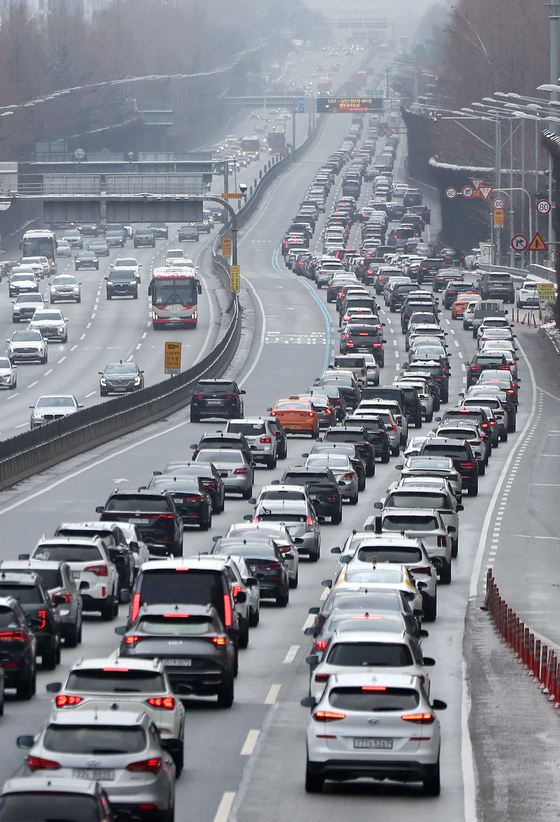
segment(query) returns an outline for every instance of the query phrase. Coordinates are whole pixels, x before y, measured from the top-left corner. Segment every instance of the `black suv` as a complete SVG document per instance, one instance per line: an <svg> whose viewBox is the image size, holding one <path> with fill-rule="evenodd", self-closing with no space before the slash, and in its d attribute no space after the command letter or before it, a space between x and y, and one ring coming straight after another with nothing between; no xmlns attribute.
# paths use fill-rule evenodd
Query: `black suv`
<svg viewBox="0 0 560 822"><path fill-rule="evenodd" d="M12 597L18 600L36 639L36 653L42 657L42 667L51 671L60 663L61 635L61 618L55 606L65 604L64 596L56 597L53 603L41 577L37 574L32 574L2 571L0 575L0 597Z"/></svg>
<svg viewBox="0 0 560 822"><path fill-rule="evenodd" d="M447 457L452 458L455 469L461 474L463 490L468 489L469 496L476 496L478 492L478 462L468 441L460 441L439 436L435 436L427 439L423 444L420 451L420 455Z"/></svg>
<svg viewBox="0 0 560 822"><path fill-rule="evenodd" d="M4 687L15 687L18 698L29 700L36 692L36 656L37 642L20 603L16 598L9 596L0 596L0 664L3 670Z"/></svg>
<svg viewBox="0 0 560 822"><path fill-rule="evenodd" d="M462 293L476 293L476 288L472 283L453 280L447 284L442 300L443 307L447 309L451 309L455 301L459 298Z"/></svg>
<svg viewBox="0 0 560 822"><path fill-rule="evenodd" d="M156 244L155 239L155 235L152 229L144 228L138 228L134 233L133 238L134 248L145 246L150 247L155 247Z"/></svg>
<svg viewBox="0 0 560 822"><path fill-rule="evenodd" d="M305 487L318 515L330 516L332 524L339 524L342 519L342 496L336 479L331 469L321 470L301 467L286 471L279 484L288 485L297 485Z"/></svg>
<svg viewBox="0 0 560 822"><path fill-rule="evenodd" d="M165 556L169 554L175 557L182 556L183 523L170 494L166 492L159 493L147 491L125 490L116 490L109 497L105 505L96 508L96 512L100 514L100 521L120 521L136 525L151 553Z"/></svg>
<svg viewBox="0 0 560 822"><path fill-rule="evenodd" d="M78 537L90 538L94 536L99 537L105 547L110 560L114 563L119 577L119 597L122 590L131 590L134 582L135 574L135 563L134 554L129 547L126 538L117 523L85 522L87 523L63 523L57 527L53 536Z"/></svg>
<svg viewBox="0 0 560 822"><path fill-rule="evenodd" d="M244 405L240 395L246 394L245 390L240 389L235 381L215 379L200 380L195 387L191 402L190 422L199 422L203 417L212 418L241 419L244 415Z"/></svg>
<svg viewBox="0 0 560 822"><path fill-rule="evenodd" d="M388 435L383 420L379 417L375 415L369 416L360 416L359 409L353 416L349 416L345 424L350 427L354 425L364 429L369 441L373 445L376 456L380 457L382 463L388 463L390 459L391 449Z"/></svg>
<svg viewBox="0 0 560 822"><path fill-rule="evenodd" d="M441 269L447 267L447 262L442 258L425 258L421 262L417 278L418 283L421 284L426 280L432 281L435 274Z"/></svg>
<svg viewBox="0 0 560 822"><path fill-rule="evenodd" d="M513 303L515 299L515 289L513 279L511 274L502 272L483 272L480 278L479 285L481 296L483 300L492 299L501 299L506 303Z"/></svg>
<svg viewBox="0 0 560 822"><path fill-rule="evenodd" d="M477 382L483 370L493 369L497 369L506 371L510 371L507 358L505 354L498 352L492 353L479 353L474 355L467 369L467 388Z"/></svg>
<svg viewBox="0 0 560 822"><path fill-rule="evenodd" d="M413 375L414 373L421 372L431 374L439 387L440 395L440 400L443 404L448 402L449 380L444 366L442 362L434 360L414 360L405 366L405 372L407 376Z"/></svg>
<svg viewBox="0 0 560 822"><path fill-rule="evenodd" d="M376 326L368 325L349 324L344 328L341 336L340 349L340 354L355 353L372 353L380 367L384 367L384 353L383 344L387 342L382 337L382 333Z"/></svg>
<svg viewBox="0 0 560 822"><path fill-rule="evenodd" d="M108 301L115 297L131 297L134 299L138 299L138 281L135 276L133 269L129 269L116 267L109 274L105 276L106 284L106 297Z"/></svg>
<svg viewBox="0 0 560 822"><path fill-rule="evenodd" d="M152 232L155 238L160 239L168 239L169 234L168 227L165 223L151 223L148 225L148 229Z"/></svg>
<svg viewBox="0 0 560 822"><path fill-rule="evenodd" d="M365 467L366 476L371 477L375 475L375 449L368 437L366 430L363 428L352 426L331 427L325 433L323 441L327 443L351 443L355 445L364 463Z"/></svg>
<svg viewBox="0 0 560 822"><path fill-rule="evenodd" d="M414 423L416 429L421 428L423 412L421 402L415 387L404 384L396 384L394 387L402 392L404 399L404 412L408 420ZM364 396L364 399L371 398L369 396Z"/></svg>

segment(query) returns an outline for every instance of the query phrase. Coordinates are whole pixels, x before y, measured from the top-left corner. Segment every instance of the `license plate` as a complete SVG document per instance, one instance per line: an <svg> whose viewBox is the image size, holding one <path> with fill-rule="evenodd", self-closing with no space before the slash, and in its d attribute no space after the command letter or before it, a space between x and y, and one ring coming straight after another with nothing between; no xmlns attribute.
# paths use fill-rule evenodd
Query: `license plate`
<svg viewBox="0 0 560 822"><path fill-rule="evenodd" d="M222 405L222 400L216 399L210 399L208 400L207 401L207 405L217 406Z"/></svg>
<svg viewBox="0 0 560 822"><path fill-rule="evenodd" d="M179 497L174 497L173 499L174 503L178 504L182 504L183 502L183 498Z"/></svg>
<svg viewBox="0 0 560 822"><path fill-rule="evenodd" d="M115 770L103 769L73 769L73 778L78 779L96 780L105 781L110 781L115 779Z"/></svg>
<svg viewBox="0 0 560 822"><path fill-rule="evenodd" d="M79 571L72 571L71 574L73 579L79 579L81 575L81 572Z"/></svg>
<svg viewBox="0 0 560 822"><path fill-rule="evenodd" d="M192 667L192 659L184 658L177 659L164 659L164 666Z"/></svg>
<svg viewBox="0 0 560 822"><path fill-rule="evenodd" d="M148 518L129 518L129 523L131 524L144 525L148 525L150 521Z"/></svg>
<svg viewBox="0 0 560 822"><path fill-rule="evenodd" d="M122 387L112 387L112 389L111 390L116 393L123 392L127 391L126 390L126 388Z"/></svg>
<svg viewBox="0 0 560 822"><path fill-rule="evenodd" d="M354 738L354 748L363 749L393 749L393 739L377 738Z"/></svg>

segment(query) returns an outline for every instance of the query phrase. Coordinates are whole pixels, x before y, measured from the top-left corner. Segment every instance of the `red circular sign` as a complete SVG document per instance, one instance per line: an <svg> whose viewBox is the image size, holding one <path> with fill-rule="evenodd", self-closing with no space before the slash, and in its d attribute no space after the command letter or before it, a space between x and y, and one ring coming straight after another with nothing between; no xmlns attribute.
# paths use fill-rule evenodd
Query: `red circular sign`
<svg viewBox="0 0 560 822"><path fill-rule="evenodd" d="M462 196L466 198L470 198L474 196L475 191L473 187L468 185L467 185L463 187L462 192Z"/></svg>

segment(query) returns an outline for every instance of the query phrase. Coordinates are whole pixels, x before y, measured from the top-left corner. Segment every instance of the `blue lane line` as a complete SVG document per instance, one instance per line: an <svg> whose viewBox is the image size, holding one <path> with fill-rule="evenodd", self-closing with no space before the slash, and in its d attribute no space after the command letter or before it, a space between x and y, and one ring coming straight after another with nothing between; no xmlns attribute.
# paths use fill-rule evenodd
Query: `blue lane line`
<svg viewBox="0 0 560 822"><path fill-rule="evenodd" d="M307 289L314 300L320 308L325 319L327 340L326 338L326 348L325 361L323 371L327 370L331 360L331 347L334 343L332 327L332 319L326 307L316 292L306 280L298 277L290 271L280 266L279 258L280 256L280 245L274 251L272 257L272 266L278 273L289 278L297 281Z"/></svg>

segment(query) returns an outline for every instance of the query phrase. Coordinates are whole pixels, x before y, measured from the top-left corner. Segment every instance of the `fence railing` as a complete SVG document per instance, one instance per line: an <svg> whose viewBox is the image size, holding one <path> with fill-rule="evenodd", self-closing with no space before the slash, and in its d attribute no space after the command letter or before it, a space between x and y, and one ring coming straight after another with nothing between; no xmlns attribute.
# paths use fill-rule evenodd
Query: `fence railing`
<svg viewBox="0 0 560 822"><path fill-rule="evenodd" d="M483 609L489 612L497 632L516 655L528 674L556 709L560 708L560 662L556 650L551 648L535 635L531 629L522 622L501 596L492 574L492 569L488 569L486 584L486 597Z"/></svg>

